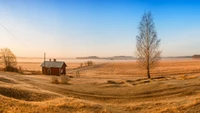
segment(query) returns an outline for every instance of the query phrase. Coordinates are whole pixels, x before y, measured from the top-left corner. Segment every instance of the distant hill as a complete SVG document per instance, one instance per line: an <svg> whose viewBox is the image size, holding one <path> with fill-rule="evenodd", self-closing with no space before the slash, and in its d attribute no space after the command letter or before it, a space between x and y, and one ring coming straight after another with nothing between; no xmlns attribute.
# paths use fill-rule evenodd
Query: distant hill
<svg viewBox="0 0 200 113"><path fill-rule="evenodd" d="M161 57L162 58L166 59L164 58L168 59L169 58L169 59L174 58L192 58L192 56L173 56L169 57Z"/></svg>
<svg viewBox="0 0 200 113"><path fill-rule="evenodd" d="M113 60L136 60L136 58L132 56L120 56L106 57L91 56L87 56L89 57L76 57L76 59L98 59ZM187 58L200 58L200 55L195 55L191 56L175 56L161 57L161 59L172 59Z"/></svg>
<svg viewBox="0 0 200 113"><path fill-rule="evenodd" d="M131 56L120 56L106 57L101 57L93 56L90 56L86 57L76 57L76 59L101 59L114 60L134 60L135 58Z"/></svg>
<svg viewBox="0 0 200 113"><path fill-rule="evenodd" d="M200 58L200 55L195 54L195 55L192 56L192 58Z"/></svg>
<svg viewBox="0 0 200 113"><path fill-rule="evenodd" d="M76 57L76 59L100 59L100 57L94 56L90 56L86 57Z"/></svg>
<svg viewBox="0 0 200 113"><path fill-rule="evenodd" d="M108 57L104 59L117 60L134 60L135 58L136 57L128 56L115 56L111 57Z"/></svg>

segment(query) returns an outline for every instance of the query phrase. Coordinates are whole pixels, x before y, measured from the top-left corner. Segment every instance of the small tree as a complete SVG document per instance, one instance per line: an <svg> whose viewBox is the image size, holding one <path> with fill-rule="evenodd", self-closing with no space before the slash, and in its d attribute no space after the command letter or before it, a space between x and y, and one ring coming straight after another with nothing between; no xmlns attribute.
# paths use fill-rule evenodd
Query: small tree
<svg viewBox="0 0 200 113"><path fill-rule="evenodd" d="M160 40L158 39L157 38L157 34L155 28L154 21L153 23L153 18L151 12L146 13L145 11L144 15L143 15L139 25L139 34L140 35L136 36L137 41L136 42L136 47L137 51L136 52L138 63L141 68L146 69L147 73L147 77L150 78L151 78L150 73L150 69L155 68L157 63L160 58L161 51L159 49L160 44Z"/></svg>
<svg viewBox="0 0 200 113"><path fill-rule="evenodd" d="M1 61L3 64L5 71L17 71L17 68L15 68L17 64L17 60L15 56L10 49L6 48L2 48L4 49L0 49L0 57Z"/></svg>
<svg viewBox="0 0 200 113"><path fill-rule="evenodd" d="M87 61L87 66L93 66L93 62L91 61Z"/></svg>
<svg viewBox="0 0 200 113"><path fill-rule="evenodd" d="M83 63L80 63L80 67L83 67Z"/></svg>

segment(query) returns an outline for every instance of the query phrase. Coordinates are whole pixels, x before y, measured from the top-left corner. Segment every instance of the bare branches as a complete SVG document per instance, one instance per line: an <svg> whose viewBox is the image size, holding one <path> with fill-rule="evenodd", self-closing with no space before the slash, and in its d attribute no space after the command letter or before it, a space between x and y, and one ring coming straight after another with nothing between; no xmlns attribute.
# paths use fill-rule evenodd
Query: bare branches
<svg viewBox="0 0 200 113"><path fill-rule="evenodd" d="M5 70L7 70L13 68L17 65L17 61L15 56L10 49L6 48L2 48L4 49L0 49L0 59L4 66Z"/></svg>
<svg viewBox="0 0 200 113"><path fill-rule="evenodd" d="M155 29L155 25L153 21L153 18L150 12L147 13L145 12L140 21L138 29L139 29L139 34L140 35L136 36L137 43L136 41L136 53L138 65L143 69L146 69L147 71L147 75L149 79L150 77L150 69L155 68L157 64L159 59L160 59L161 51L159 49L161 39L157 39L157 33Z"/></svg>

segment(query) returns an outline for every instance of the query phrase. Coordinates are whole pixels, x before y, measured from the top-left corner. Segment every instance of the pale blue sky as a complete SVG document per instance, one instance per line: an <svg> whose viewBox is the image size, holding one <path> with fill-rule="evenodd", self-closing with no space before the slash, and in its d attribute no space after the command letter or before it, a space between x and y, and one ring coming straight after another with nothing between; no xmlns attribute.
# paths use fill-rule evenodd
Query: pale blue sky
<svg viewBox="0 0 200 113"><path fill-rule="evenodd" d="M101 57L123 55L134 56L136 36L138 32L138 25L142 15L146 11L151 11L154 17L154 20L158 34L158 36L161 40L161 50L163 51L162 56L182 56L187 55L200 54L200 15L198 14L200 11L200 1L194 0L123 0L56 0L0 0L0 23L8 29L14 36L13 36L0 25L0 48L7 47L11 49L17 56L34 57L42 57L45 51L49 57L67 57L88 56L95 55Z"/></svg>

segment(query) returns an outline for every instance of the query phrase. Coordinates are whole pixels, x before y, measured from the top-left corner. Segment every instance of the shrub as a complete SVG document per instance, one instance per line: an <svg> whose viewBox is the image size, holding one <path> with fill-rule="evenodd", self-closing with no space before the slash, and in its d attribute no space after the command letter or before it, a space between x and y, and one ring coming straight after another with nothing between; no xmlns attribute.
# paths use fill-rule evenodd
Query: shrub
<svg viewBox="0 0 200 113"><path fill-rule="evenodd" d="M93 66L94 62L93 64L93 61L88 61L88 64L89 66Z"/></svg>
<svg viewBox="0 0 200 113"><path fill-rule="evenodd" d="M88 62L84 62L85 66L93 66L94 64L94 62L92 61L86 61Z"/></svg>
<svg viewBox="0 0 200 113"><path fill-rule="evenodd" d="M61 80L61 83L64 84L68 84L69 80L70 80L68 76L66 75L62 75L60 76Z"/></svg>
<svg viewBox="0 0 200 113"><path fill-rule="evenodd" d="M74 76L67 76L70 78L74 78Z"/></svg>
<svg viewBox="0 0 200 113"><path fill-rule="evenodd" d="M18 69L15 67L11 66L7 66L3 69L6 71L13 72L18 72Z"/></svg>
<svg viewBox="0 0 200 113"><path fill-rule="evenodd" d="M59 84L58 78L56 77L52 77L51 82L51 83L55 84Z"/></svg>
<svg viewBox="0 0 200 113"><path fill-rule="evenodd" d="M80 67L83 67L83 63L80 63Z"/></svg>
<svg viewBox="0 0 200 113"><path fill-rule="evenodd" d="M108 80L107 83L110 84L124 84L125 82L124 81L120 81Z"/></svg>
<svg viewBox="0 0 200 113"><path fill-rule="evenodd" d="M23 70L21 66L19 66L18 71L18 73L23 74Z"/></svg>
<svg viewBox="0 0 200 113"><path fill-rule="evenodd" d="M108 80L107 83L112 84L116 84L116 82L112 80Z"/></svg>

